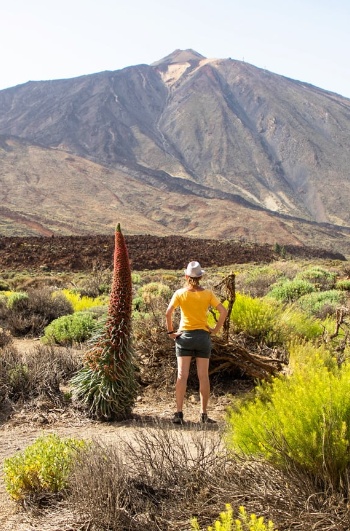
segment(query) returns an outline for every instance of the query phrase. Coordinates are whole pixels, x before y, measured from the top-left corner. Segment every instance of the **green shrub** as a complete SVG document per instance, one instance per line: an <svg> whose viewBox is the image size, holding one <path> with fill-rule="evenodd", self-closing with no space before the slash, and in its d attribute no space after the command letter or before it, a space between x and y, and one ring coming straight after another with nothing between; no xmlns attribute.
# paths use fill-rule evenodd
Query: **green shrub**
<svg viewBox="0 0 350 531"><path fill-rule="evenodd" d="M276 242L274 245L273 249L275 253L283 258L287 257L286 256L286 251L284 246Z"/></svg>
<svg viewBox="0 0 350 531"><path fill-rule="evenodd" d="M273 383L259 388L254 400L246 403L236 409L232 407L228 415L229 425L227 437L228 446L247 455L254 455L262 457L285 470L292 464L300 470L313 475L316 481L324 487L330 486L335 489L340 489L346 484L347 470L350 464L349 446L350 442L350 365L344 365L340 371L325 349L299 345L296 349L298 356L298 361L291 353L293 372L291 376L276 378Z"/></svg>
<svg viewBox="0 0 350 531"><path fill-rule="evenodd" d="M89 446L85 441L72 438L62 439L56 435L52 434L39 438L22 452L20 452L12 457L5 459L4 464L4 477L6 489L10 496L15 500L22 500L26 497L33 494L50 493L55 493L62 492L67 486L68 475L73 464L77 451L85 449Z"/></svg>
<svg viewBox="0 0 350 531"><path fill-rule="evenodd" d="M243 332L260 340L269 341L274 332L277 328L276 324L281 312L277 304L273 301L254 298L238 293L237 292L231 315L231 319L233 323L233 329L236 333Z"/></svg>
<svg viewBox="0 0 350 531"><path fill-rule="evenodd" d="M335 272L331 272L324 269L318 266L314 266L314 267L298 273L295 277L296 280L305 280L311 283L320 291L329 290L334 288L337 275Z"/></svg>
<svg viewBox="0 0 350 531"><path fill-rule="evenodd" d="M64 345L71 345L75 343L83 342L91 338L97 326L96 319L93 313L89 312L76 312L75 314L63 316L53 321L45 328L42 340L44 343Z"/></svg>
<svg viewBox="0 0 350 531"><path fill-rule="evenodd" d="M344 279L345 280L341 280L337 281L335 287L337 290L350 291L350 280Z"/></svg>
<svg viewBox="0 0 350 531"><path fill-rule="evenodd" d="M294 302L298 299L303 295L310 293L316 290L315 286L310 282L301 279L293 280L287 280L289 279L278 282L274 285L267 295L280 301L286 303Z"/></svg>
<svg viewBox="0 0 350 531"><path fill-rule="evenodd" d="M269 521L265 525L263 517L258 517L254 514L248 515L244 507L240 505L238 513L238 518L234 519L233 510L231 504L226 504L226 508L225 512L220 513L220 518L215 522L214 526L209 526L207 531L278 531L274 526L273 522ZM194 531L200 531L200 529L197 518L193 518L191 521L191 529Z"/></svg>
<svg viewBox="0 0 350 531"><path fill-rule="evenodd" d="M342 305L345 301L345 295L342 291L334 290L310 293L302 296L296 301L295 305L305 312L310 316L315 316L323 319L330 315L334 314L338 306Z"/></svg>

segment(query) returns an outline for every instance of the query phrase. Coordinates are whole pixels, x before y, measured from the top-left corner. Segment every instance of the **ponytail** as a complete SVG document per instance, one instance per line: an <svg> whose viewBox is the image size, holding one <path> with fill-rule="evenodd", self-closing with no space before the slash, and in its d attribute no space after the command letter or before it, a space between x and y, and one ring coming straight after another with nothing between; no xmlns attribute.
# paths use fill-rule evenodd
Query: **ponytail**
<svg viewBox="0 0 350 531"><path fill-rule="evenodd" d="M186 280L186 285L189 286L196 288L197 288L201 285L200 284L201 277L187 277Z"/></svg>

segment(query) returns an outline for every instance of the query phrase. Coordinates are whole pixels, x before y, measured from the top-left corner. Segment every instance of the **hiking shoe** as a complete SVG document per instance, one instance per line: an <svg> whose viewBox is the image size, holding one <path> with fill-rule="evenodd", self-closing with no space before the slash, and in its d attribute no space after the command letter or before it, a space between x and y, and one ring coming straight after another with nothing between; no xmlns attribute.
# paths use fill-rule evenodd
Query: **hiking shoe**
<svg viewBox="0 0 350 531"><path fill-rule="evenodd" d="M200 423L205 424L216 424L216 421L208 417L207 413L201 413L200 416Z"/></svg>
<svg viewBox="0 0 350 531"><path fill-rule="evenodd" d="M181 412L176 412L174 415L172 422L175 424L182 424L183 422L183 413Z"/></svg>

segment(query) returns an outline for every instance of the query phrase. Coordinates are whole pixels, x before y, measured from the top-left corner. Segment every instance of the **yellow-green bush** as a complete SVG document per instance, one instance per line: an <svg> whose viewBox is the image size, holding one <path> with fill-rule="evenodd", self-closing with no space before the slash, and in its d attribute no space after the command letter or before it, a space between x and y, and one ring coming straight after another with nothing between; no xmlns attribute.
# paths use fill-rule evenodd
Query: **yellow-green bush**
<svg viewBox="0 0 350 531"><path fill-rule="evenodd" d="M254 337L259 340L269 341L270 339L277 340L273 335L279 329L276 325L281 314L281 310L276 301L264 299L253 298L249 296L237 293L231 314L231 319L233 323L233 329L235 333L244 332Z"/></svg>
<svg viewBox="0 0 350 531"><path fill-rule="evenodd" d="M77 451L86 449L89 444L85 441L73 438L62 439L53 433L39 438L31 445L24 450L5 460L4 465L4 477L6 489L10 496L15 500L23 500L27 495L42 493L55 493L63 491L67 486L67 479Z"/></svg>
<svg viewBox="0 0 350 531"><path fill-rule="evenodd" d="M62 293L72 305L75 312L84 311L96 307L103 306L108 304L108 296L99 296L95 298L90 297L86 296L81 296L80 293L67 289L63 289L61 293Z"/></svg>
<svg viewBox="0 0 350 531"><path fill-rule="evenodd" d="M338 373L338 366L336 357L334 356L329 344L322 343L321 345L317 346L312 342L301 342L296 340L289 343L289 352L290 356L289 363L289 369L291 373L296 373L305 371L307 373L314 370L317 371L320 366L326 367L329 371Z"/></svg>
<svg viewBox="0 0 350 531"><path fill-rule="evenodd" d="M321 336L324 330L324 328L321 322L315 318L310 317L303 312L295 308L287 307L281 314L278 326L280 327L281 333L286 343L289 343L297 338L311 340Z"/></svg>
<svg viewBox="0 0 350 531"><path fill-rule="evenodd" d="M226 510L220 514L219 519L213 525L208 527L208 531L278 531L274 526L273 522L269 520L265 525L263 517L258 517L254 514L248 515L244 507L240 505L238 513L238 517L234 518L233 510L230 504L226 504ZM191 521L191 529L194 531L200 531L200 527L197 518L193 518Z"/></svg>
<svg viewBox="0 0 350 531"><path fill-rule="evenodd" d="M133 285L138 284L142 283L141 282L141 275L138 273L133 272L131 273L132 283Z"/></svg>
<svg viewBox="0 0 350 531"><path fill-rule="evenodd" d="M345 279L337 281L335 287L337 290L350 291L350 280Z"/></svg>
<svg viewBox="0 0 350 531"><path fill-rule="evenodd" d="M228 425L227 442L229 447L244 454L260 456L279 466L284 467L291 463L302 470L310 473L325 485L329 484L334 488L340 488L345 477L347 468L350 464L350 364L344 364L341 371L326 349L319 349L307 344L296 346L291 351L293 373L289 376L275 378L272 384L259 388L253 401L245 403L236 410L232 407L228 415Z"/></svg>

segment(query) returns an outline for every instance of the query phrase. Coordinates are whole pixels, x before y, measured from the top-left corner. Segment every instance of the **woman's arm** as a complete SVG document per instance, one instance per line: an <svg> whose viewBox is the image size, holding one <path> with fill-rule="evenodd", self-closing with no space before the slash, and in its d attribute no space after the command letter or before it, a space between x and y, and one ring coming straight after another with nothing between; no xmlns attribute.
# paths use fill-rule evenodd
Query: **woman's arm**
<svg viewBox="0 0 350 531"><path fill-rule="evenodd" d="M175 309L171 304L169 304L165 314L166 316L166 320L167 332L169 332L173 331L173 321L172 316L173 318L173 313ZM173 334L169 334L171 338L172 335Z"/></svg>
<svg viewBox="0 0 350 531"><path fill-rule="evenodd" d="M219 318L214 328L210 329L210 333L214 335L217 334L223 325L227 315L227 309L220 303L216 308L216 309L219 313Z"/></svg>

